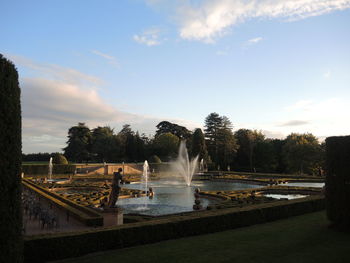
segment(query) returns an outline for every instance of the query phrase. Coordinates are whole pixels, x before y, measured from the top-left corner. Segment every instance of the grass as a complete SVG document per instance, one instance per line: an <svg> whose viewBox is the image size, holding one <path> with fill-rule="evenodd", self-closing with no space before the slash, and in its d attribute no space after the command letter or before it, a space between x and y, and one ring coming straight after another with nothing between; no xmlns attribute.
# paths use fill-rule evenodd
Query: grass
<svg viewBox="0 0 350 263"><path fill-rule="evenodd" d="M242 262L246 263L253 262L266 262L270 263L275 262L281 263L296 262L329 262L333 263L340 262L350 262L350 234L338 232L332 229L328 228L329 223L326 218L324 210L322 211L264 224L216 233L168 241L147 245L130 248L102 252L89 255L83 257L66 260L60 262L75 262L80 263L97 262L101 263L106 262L140 262L144 263L151 262L189 262L193 263L198 262Z"/></svg>

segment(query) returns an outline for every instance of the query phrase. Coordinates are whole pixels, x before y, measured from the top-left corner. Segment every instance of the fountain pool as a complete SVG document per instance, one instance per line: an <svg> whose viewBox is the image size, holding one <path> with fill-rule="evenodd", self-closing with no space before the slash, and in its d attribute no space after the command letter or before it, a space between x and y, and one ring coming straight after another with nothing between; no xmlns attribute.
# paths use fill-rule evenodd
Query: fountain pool
<svg viewBox="0 0 350 263"><path fill-rule="evenodd" d="M148 186L153 188L155 194L153 198L146 197L122 199L118 200L117 205L123 208L125 214L141 214L155 216L187 212L193 211L194 197L194 192L196 188L200 188L203 191L210 191L241 190L253 188L259 188L263 186L257 185L233 182L196 181L192 181L191 186L188 187L187 184L172 180L160 180L158 181L148 182ZM220 202L220 200L215 199L201 198L202 204L204 208L211 204ZM134 183L136 184L124 185L123 188L144 190L144 185L140 183ZM147 210L144 206L147 199Z"/></svg>

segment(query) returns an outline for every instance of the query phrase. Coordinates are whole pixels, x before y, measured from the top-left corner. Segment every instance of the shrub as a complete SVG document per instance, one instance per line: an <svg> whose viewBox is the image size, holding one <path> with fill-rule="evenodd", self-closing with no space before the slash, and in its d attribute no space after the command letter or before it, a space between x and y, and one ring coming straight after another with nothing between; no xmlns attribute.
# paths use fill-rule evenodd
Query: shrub
<svg viewBox="0 0 350 263"><path fill-rule="evenodd" d="M161 159L156 155L152 155L149 159L149 163L162 163Z"/></svg>
<svg viewBox="0 0 350 263"><path fill-rule="evenodd" d="M0 232L1 262L18 262L22 261L22 239L21 235L22 225L21 205L20 200L21 190L20 186L21 150L21 119L20 90L18 80L18 74L14 65L0 54L0 150L0 190L1 194L0 203Z"/></svg>
<svg viewBox="0 0 350 263"><path fill-rule="evenodd" d="M328 218L332 221L334 225L340 228L345 228L350 229L350 157L350 136L340 136L338 137L330 137L326 139L326 163L327 167L326 184L326 202Z"/></svg>
<svg viewBox="0 0 350 263"><path fill-rule="evenodd" d="M59 153L56 153L53 158L53 163L56 164L60 164L64 165L68 164L68 162L65 156Z"/></svg>

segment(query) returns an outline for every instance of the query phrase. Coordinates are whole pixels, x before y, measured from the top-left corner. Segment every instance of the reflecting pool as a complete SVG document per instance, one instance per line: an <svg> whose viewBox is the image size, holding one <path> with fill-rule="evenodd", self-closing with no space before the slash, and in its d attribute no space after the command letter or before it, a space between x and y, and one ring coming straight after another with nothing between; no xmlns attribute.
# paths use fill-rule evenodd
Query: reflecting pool
<svg viewBox="0 0 350 263"><path fill-rule="evenodd" d="M218 191L241 190L253 188L260 188L264 186L259 185L231 182L200 181L192 181L191 186L186 186L185 183L173 180L160 180L158 181L151 181L148 186L152 187L154 194L153 198L146 197L122 199L118 200L117 205L124 209L124 214L129 214L134 213L155 216L179 213L193 211L194 197L194 192L196 188L200 188L201 191ZM205 198L201 198L201 203L204 209L210 204L219 202L219 200ZM143 185L144 184L136 183L135 184L125 185L121 186L124 188L144 190Z"/></svg>

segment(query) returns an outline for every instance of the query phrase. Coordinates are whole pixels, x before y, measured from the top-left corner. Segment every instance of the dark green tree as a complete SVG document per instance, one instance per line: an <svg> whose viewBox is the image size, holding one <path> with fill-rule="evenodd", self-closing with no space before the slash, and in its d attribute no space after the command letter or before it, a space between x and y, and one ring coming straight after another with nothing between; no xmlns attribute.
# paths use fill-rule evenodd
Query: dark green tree
<svg viewBox="0 0 350 263"><path fill-rule="evenodd" d="M253 159L254 167L255 165L257 171L262 172L276 172L278 165L278 157L274 147L273 140L269 139L264 139L266 140L261 140L257 141L255 146L254 148Z"/></svg>
<svg viewBox="0 0 350 263"><path fill-rule="evenodd" d="M205 122L205 128L204 130L207 148L211 159L214 163L218 163L218 148L219 132L218 132L222 127L223 129L223 121L222 117L218 114L214 112L215 113L211 113L206 117Z"/></svg>
<svg viewBox="0 0 350 263"><path fill-rule="evenodd" d="M305 173L310 174L317 173L319 167L320 159L319 161L320 156L321 148L317 138L313 134L309 133L303 134L293 133L286 137L284 146L282 151L283 157L287 166L287 172L292 173L297 173L301 174Z"/></svg>
<svg viewBox="0 0 350 263"><path fill-rule="evenodd" d="M133 130L132 130L130 125L128 124L124 124L120 132L118 134L119 139L121 143L121 152L122 160L125 161L132 162L136 160L137 150L136 151L135 134Z"/></svg>
<svg viewBox="0 0 350 263"><path fill-rule="evenodd" d="M76 126L71 127L68 131L68 136L67 147L64 148L64 154L68 160L74 161L75 162L79 162L88 161L91 157L90 152L91 134L90 129L84 124L86 123L78 123L78 125Z"/></svg>
<svg viewBox="0 0 350 263"><path fill-rule="evenodd" d="M192 138L192 156L199 156L199 160L203 160L202 159L206 162L208 161L208 153L205 141L205 138L203 133L201 129L200 128L196 128L194 132Z"/></svg>
<svg viewBox="0 0 350 263"><path fill-rule="evenodd" d="M176 136L171 133L165 133L156 137L153 142L154 154L160 157L161 160L169 161L177 155L180 139Z"/></svg>
<svg viewBox="0 0 350 263"><path fill-rule="evenodd" d="M113 129L108 126L100 127L99 125L98 127L93 129L92 131L91 142L91 153L94 155L95 161L102 162L113 161L113 155L117 152Z"/></svg>
<svg viewBox="0 0 350 263"><path fill-rule="evenodd" d="M184 139L186 140L190 138L191 136L191 132L185 127L181 126L177 124L166 121L161 121L157 126L156 137L162 134L166 133L170 133L176 136L180 139Z"/></svg>
<svg viewBox="0 0 350 263"><path fill-rule="evenodd" d="M261 132L254 130L244 129L240 129L236 131L234 135L236 139L239 146L239 148L237 152L237 159L236 157L238 167L241 169L245 170L249 168L250 172L255 170L254 159L254 149L258 142L263 142L265 138L265 137Z"/></svg>
<svg viewBox="0 0 350 263"><path fill-rule="evenodd" d="M229 164L232 168L234 164L234 161L238 147L236 140L231 129L227 127L218 130L218 144L217 163L222 169L226 169Z"/></svg>
<svg viewBox="0 0 350 263"><path fill-rule="evenodd" d="M18 80L18 74L14 65L0 54L0 146L0 190L1 194L0 203L0 232L1 262L22 262L22 224L21 201L21 119L20 90Z"/></svg>
<svg viewBox="0 0 350 263"><path fill-rule="evenodd" d="M215 166L220 165L220 167L227 167L227 165L233 165L233 157L235 156L238 146L232 132L232 124L228 117L220 115L214 112L208 115L205 120L205 135L206 143L210 159L214 162Z"/></svg>

